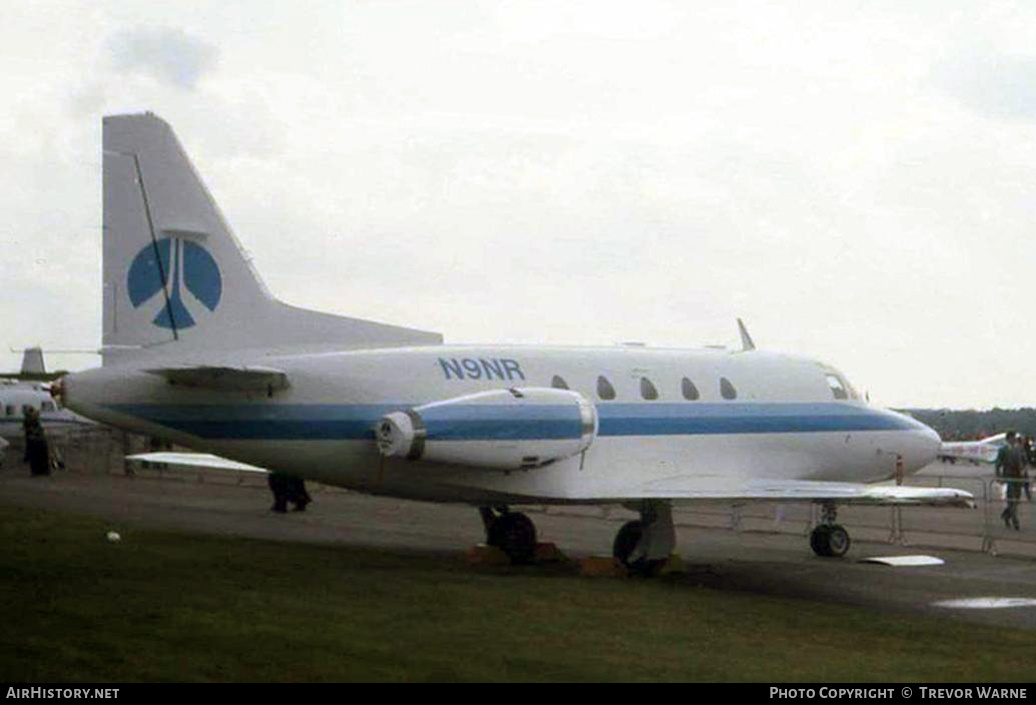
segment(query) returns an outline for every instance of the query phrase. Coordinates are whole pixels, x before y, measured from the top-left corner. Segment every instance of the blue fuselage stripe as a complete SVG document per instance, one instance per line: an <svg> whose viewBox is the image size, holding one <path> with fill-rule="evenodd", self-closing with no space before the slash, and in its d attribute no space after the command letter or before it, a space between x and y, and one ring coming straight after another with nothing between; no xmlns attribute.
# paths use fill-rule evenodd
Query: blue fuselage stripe
<svg viewBox="0 0 1036 705"><path fill-rule="evenodd" d="M841 403L786 404L772 403L689 404L604 404L597 407L600 437L832 432L924 429L923 425L905 416L863 406ZM113 405L109 409L201 438L231 440L267 439L278 440L361 440L374 438L374 429L384 414L412 408L413 404L351 405L316 404L310 405L271 404L209 405L131 405ZM494 407L485 405L454 405L440 408L426 419L429 440L523 440L579 438L581 423L570 408L555 406Z"/></svg>

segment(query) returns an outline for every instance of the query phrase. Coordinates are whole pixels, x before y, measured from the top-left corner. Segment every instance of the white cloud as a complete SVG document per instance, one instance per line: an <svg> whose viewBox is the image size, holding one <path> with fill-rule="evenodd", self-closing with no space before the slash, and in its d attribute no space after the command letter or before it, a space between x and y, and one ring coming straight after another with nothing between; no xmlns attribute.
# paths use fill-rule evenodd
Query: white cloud
<svg viewBox="0 0 1036 705"><path fill-rule="evenodd" d="M126 73L140 72L173 87L189 90L194 89L204 75L214 69L218 62L219 54L217 47L199 38L189 35L181 29L168 27L137 27L116 32L107 42L111 63L116 71Z"/></svg>
<svg viewBox="0 0 1036 705"><path fill-rule="evenodd" d="M1031 120L1036 119L1036 54L1022 55L1005 54L989 47L971 49L942 62L935 68L933 80L947 92L969 108L980 114L997 118Z"/></svg>

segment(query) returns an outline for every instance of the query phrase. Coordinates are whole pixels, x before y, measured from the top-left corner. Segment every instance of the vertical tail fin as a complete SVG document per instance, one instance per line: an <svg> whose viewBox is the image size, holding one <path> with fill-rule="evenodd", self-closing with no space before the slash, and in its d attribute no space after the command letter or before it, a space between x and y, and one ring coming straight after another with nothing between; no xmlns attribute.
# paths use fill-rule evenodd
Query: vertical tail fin
<svg viewBox="0 0 1036 705"><path fill-rule="evenodd" d="M20 374L25 375L42 375L46 373L42 349L39 347L26 348L23 352L23 355Z"/></svg>
<svg viewBox="0 0 1036 705"><path fill-rule="evenodd" d="M130 354L181 352L258 348L339 347L358 348L442 343L441 335L291 307L274 298L253 269L168 124L151 113L104 117L103 130L104 242L103 251L103 339L105 362Z"/></svg>

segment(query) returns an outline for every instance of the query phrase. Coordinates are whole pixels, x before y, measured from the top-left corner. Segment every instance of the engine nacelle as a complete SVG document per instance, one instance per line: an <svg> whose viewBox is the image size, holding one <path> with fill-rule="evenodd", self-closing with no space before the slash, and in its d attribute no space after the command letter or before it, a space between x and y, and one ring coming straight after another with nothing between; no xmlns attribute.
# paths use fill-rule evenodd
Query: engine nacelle
<svg viewBox="0 0 1036 705"><path fill-rule="evenodd" d="M376 434L379 449L383 456L503 470L527 469L541 466L581 453L588 448L597 434L598 420L595 406L575 391L549 388L511 388L468 395L388 414L381 419Z"/></svg>

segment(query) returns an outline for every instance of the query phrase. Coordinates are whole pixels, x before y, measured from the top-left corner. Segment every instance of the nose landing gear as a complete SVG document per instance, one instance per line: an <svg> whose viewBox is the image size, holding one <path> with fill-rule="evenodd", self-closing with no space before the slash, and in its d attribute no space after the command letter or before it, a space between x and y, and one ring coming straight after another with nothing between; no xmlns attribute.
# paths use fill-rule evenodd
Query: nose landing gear
<svg viewBox="0 0 1036 705"><path fill-rule="evenodd" d="M831 503L824 503L822 510L822 523L815 527L810 536L810 545L815 554L822 557L842 557L848 552L851 542L848 532L840 525L835 523L837 510L835 505Z"/></svg>

